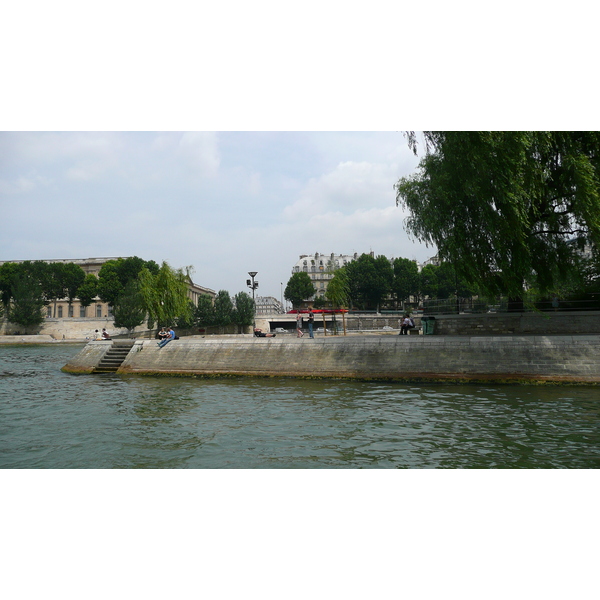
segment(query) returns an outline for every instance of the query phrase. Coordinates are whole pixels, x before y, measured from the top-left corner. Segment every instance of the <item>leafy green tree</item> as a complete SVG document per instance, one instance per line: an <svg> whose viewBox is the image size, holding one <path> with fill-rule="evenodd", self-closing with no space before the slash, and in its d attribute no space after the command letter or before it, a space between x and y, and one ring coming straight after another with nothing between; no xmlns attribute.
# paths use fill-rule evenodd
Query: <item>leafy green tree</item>
<svg viewBox="0 0 600 600"><path fill-rule="evenodd" d="M0 298L6 314L8 311L8 307L12 299L12 291L14 283L19 275L20 271L20 265L17 263L6 262L0 266Z"/></svg>
<svg viewBox="0 0 600 600"><path fill-rule="evenodd" d="M160 269L156 262L152 261L145 261L137 256L125 258L121 258L110 260L103 264L98 276L98 294L102 301L114 306L117 299L123 292L126 286L130 281L138 279L141 273L145 268L152 276L157 276Z"/></svg>
<svg viewBox="0 0 600 600"><path fill-rule="evenodd" d="M83 282L78 289L76 295L83 307L88 307L94 301L98 294L98 278L93 274L87 274L84 279Z"/></svg>
<svg viewBox="0 0 600 600"><path fill-rule="evenodd" d="M13 323L28 327L40 326L44 319L43 309L45 304L42 287L38 279L24 267L18 276L14 278L11 289L12 301L8 311L8 320Z"/></svg>
<svg viewBox="0 0 600 600"><path fill-rule="evenodd" d="M189 310L185 314L177 316L175 320L176 327L182 329L192 329L195 325L195 313L196 307L192 301L188 299Z"/></svg>
<svg viewBox="0 0 600 600"><path fill-rule="evenodd" d="M253 325L255 314L255 307L253 299L245 292L239 292L234 296L233 303L234 305L232 313L232 322L238 326L238 333L244 328Z"/></svg>
<svg viewBox="0 0 600 600"><path fill-rule="evenodd" d="M446 262L442 262L436 271L437 285L437 298L449 298L454 296L465 299L473 296L477 294L476 288L466 282L464 278L459 275L453 264Z"/></svg>
<svg viewBox="0 0 600 600"><path fill-rule="evenodd" d="M177 318L191 319L190 305L187 293L188 287L189 275L181 269L174 270L164 261L159 269L154 275L150 269L144 267L138 275L139 289L148 318L148 326L151 330L155 324L173 325Z"/></svg>
<svg viewBox="0 0 600 600"><path fill-rule="evenodd" d="M418 266L415 261L405 258L396 258L393 262L393 275L392 292L396 297L397 302L405 303L412 296L417 297L419 294L419 275Z"/></svg>
<svg viewBox="0 0 600 600"><path fill-rule="evenodd" d="M63 279L64 287L69 304L71 304L75 298L78 298L78 291L85 279L86 274L82 268L74 263L68 263L62 264L61 274Z"/></svg>
<svg viewBox="0 0 600 600"><path fill-rule="evenodd" d="M98 275L97 289L97 293L102 301L114 306L118 298L123 292L124 286L119 277L117 270L117 261L110 260L103 264Z"/></svg>
<svg viewBox="0 0 600 600"><path fill-rule="evenodd" d="M345 267L348 280L348 286L353 304L363 309L374 308L378 309L383 298L390 293L393 281L393 269L388 259L384 256L379 256L375 258L369 254L363 254L356 260L351 262Z"/></svg>
<svg viewBox="0 0 600 600"><path fill-rule="evenodd" d="M285 289L284 294L285 299L291 302L295 308L299 307L304 300L308 300L315 294L315 290L312 281L306 272L299 272L297 273L293 273L288 282Z"/></svg>
<svg viewBox="0 0 600 600"><path fill-rule="evenodd" d="M216 295L214 303L215 324L221 328L224 328L232 322L233 303L229 294L226 290L220 290Z"/></svg>
<svg viewBox="0 0 600 600"><path fill-rule="evenodd" d="M135 328L143 323L145 319L146 313L143 303L143 299L139 290L139 285L136 280L132 280L124 287L124 293L117 298L113 307L114 325L119 328L123 327L127 329L130 336L132 335Z"/></svg>
<svg viewBox="0 0 600 600"><path fill-rule="evenodd" d="M64 272L64 264L60 263L47 263L43 261L34 261L31 265L32 271L41 283L43 296L44 296L46 303L54 302L54 314L56 317L56 305L58 300L67 297L66 280ZM24 265L29 264L26 262Z"/></svg>
<svg viewBox="0 0 600 600"><path fill-rule="evenodd" d="M203 294L198 297L198 304L195 310L194 317L195 324L201 327L208 327L215 324L215 311L212 298L208 295Z"/></svg>
<svg viewBox="0 0 600 600"><path fill-rule="evenodd" d="M525 283L534 279L540 291L551 290L569 276L569 272L581 267L579 251L586 242L598 249L600 238L600 132L539 132L424 132L427 152L422 159L416 174L400 179L396 186L396 201L410 211L406 224L407 231L419 240L437 247L440 258L452 262L463 277L491 294L504 292L513 297L521 297ZM409 143L416 152L415 135L409 133Z"/></svg>
<svg viewBox="0 0 600 600"><path fill-rule="evenodd" d="M431 298L436 298L438 295L438 290L437 271L439 267L429 264L422 269L419 275L419 288L421 297L427 296Z"/></svg>
<svg viewBox="0 0 600 600"><path fill-rule="evenodd" d="M318 295L314 300L312 304L313 308L317 309L321 309L326 307L327 306L327 302L326 297L322 295Z"/></svg>

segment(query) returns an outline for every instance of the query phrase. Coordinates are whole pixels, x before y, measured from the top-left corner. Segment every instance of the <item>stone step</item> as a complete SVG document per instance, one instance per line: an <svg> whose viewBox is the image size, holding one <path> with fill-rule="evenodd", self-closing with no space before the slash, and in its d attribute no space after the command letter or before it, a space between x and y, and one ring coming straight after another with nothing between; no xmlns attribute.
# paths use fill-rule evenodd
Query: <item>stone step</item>
<svg viewBox="0 0 600 600"><path fill-rule="evenodd" d="M104 356L100 360L98 364L94 369L94 373L116 372L128 355L134 343L115 343L109 348Z"/></svg>

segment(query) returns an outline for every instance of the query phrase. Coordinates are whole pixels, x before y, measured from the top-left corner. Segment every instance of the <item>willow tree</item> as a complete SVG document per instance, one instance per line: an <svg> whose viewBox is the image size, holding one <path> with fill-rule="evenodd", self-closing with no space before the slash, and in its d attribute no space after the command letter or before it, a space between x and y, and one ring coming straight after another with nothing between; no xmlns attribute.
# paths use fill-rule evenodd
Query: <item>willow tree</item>
<svg viewBox="0 0 600 600"><path fill-rule="evenodd" d="M581 248L587 244L596 252L600 244L600 132L424 132L426 152L415 174L400 179L396 185L396 202L410 211L404 226L416 239L437 247L440 259L452 261L460 275L490 293L507 293L515 298L521 295L525 285L533 282L540 291L549 291L581 266ZM410 133L408 142L416 153L416 136Z"/></svg>
<svg viewBox="0 0 600 600"><path fill-rule="evenodd" d="M331 303L334 308L345 308L349 306L350 302L350 293L346 271L346 267L341 268L336 270L333 277L329 282L325 294L326 297Z"/></svg>
<svg viewBox="0 0 600 600"><path fill-rule="evenodd" d="M190 320L192 317L188 300L189 267L185 272L181 269L174 270L164 261L158 271L154 273L146 267L142 268L138 276L139 286L139 292L142 300L142 304L147 314L149 328L153 329L155 324L166 326L172 326L178 317L183 317Z"/></svg>

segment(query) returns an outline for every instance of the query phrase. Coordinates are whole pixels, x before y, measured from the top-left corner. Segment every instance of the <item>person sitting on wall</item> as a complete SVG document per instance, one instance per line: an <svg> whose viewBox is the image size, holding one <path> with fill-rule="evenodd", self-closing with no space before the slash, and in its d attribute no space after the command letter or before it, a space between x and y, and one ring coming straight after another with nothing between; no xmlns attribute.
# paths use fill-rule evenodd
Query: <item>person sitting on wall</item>
<svg viewBox="0 0 600 600"><path fill-rule="evenodd" d="M162 327L160 331L158 333L158 337L160 341L161 341L167 338L169 334L168 333L165 328L166 327Z"/></svg>
<svg viewBox="0 0 600 600"><path fill-rule="evenodd" d="M104 327L102 330L102 339L105 340L110 340L110 336Z"/></svg>
<svg viewBox="0 0 600 600"><path fill-rule="evenodd" d="M408 330L414 328L415 326L413 320L408 316L410 315L405 315L405 316L402 322L401 327L400 335L408 335Z"/></svg>
<svg viewBox="0 0 600 600"><path fill-rule="evenodd" d="M176 336L174 330L170 327L168 330L168 337L162 340L157 345L161 348L174 339L176 339Z"/></svg>
<svg viewBox="0 0 600 600"><path fill-rule="evenodd" d="M275 334L269 333L265 333L260 329L255 329L254 331L254 335L257 337L274 337L277 335Z"/></svg>

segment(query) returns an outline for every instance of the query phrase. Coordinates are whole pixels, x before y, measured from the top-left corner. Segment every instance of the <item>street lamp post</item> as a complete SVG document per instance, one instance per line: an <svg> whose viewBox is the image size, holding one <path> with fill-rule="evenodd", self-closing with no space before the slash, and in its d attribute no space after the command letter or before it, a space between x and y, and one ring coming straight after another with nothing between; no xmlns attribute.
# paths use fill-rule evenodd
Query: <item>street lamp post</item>
<svg viewBox="0 0 600 600"><path fill-rule="evenodd" d="M247 280L247 286L252 289L252 296L254 308L253 330L256 329L256 325L255 316L256 312L255 305L255 291L258 287L258 282L253 279L257 274L257 272L248 272L251 278Z"/></svg>

